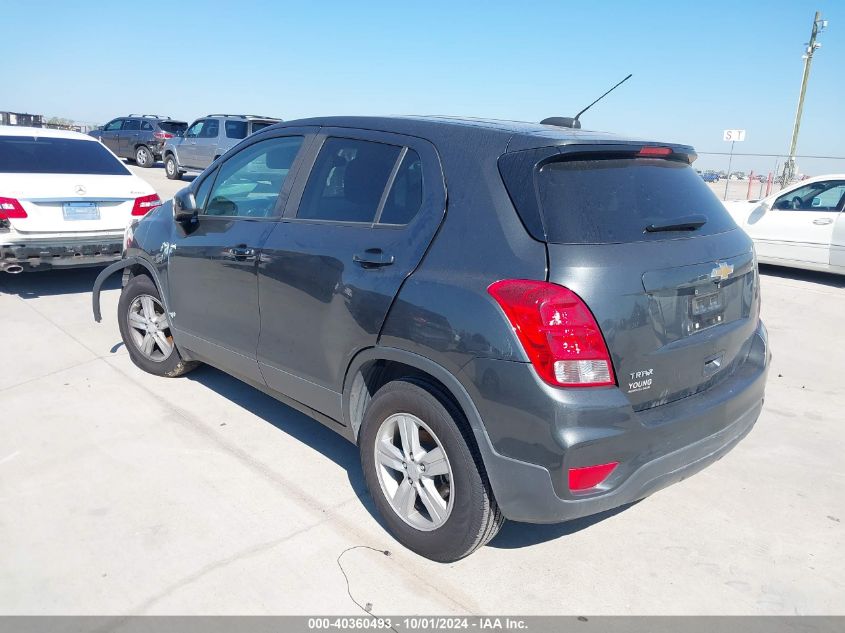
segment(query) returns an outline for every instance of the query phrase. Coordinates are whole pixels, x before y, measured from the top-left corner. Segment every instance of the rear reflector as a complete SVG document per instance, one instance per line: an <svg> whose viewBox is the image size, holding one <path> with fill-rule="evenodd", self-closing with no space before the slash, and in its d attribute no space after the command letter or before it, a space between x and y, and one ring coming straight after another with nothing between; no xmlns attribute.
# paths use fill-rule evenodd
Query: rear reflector
<svg viewBox="0 0 845 633"><path fill-rule="evenodd" d="M131 214L133 216L144 216L151 210L156 207L162 205L162 201L157 194L154 194L137 198L136 197Z"/></svg>
<svg viewBox="0 0 845 633"><path fill-rule="evenodd" d="M605 480L617 466L619 462L612 462L610 463L569 469L569 487L571 491L581 491L590 489L596 487Z"/></svg>
<svg viewBox="0 0 845 633"><path fill-rule="evenodd" d="M672 149L665 147L659 147L649 146L647 147L643 147L639 153L639 156L667 156L672 154Z"/></svg>
<svg viewBox="0 0 845 633"><path fill-rule="evenodd" d="M566 287L542 281L524 280L502 280L491 285L487 290L503 309L535 370L543 380L555 386L574 387L616 385L611 360L603 337L595 318L581 298Z"/></svg>
<svg viewBox="0 0 845 633"><path fill-rule="evenodd" d="M13 198L0 197L0 219L20 219L28 217L26 212L18 200Z"/></svg>

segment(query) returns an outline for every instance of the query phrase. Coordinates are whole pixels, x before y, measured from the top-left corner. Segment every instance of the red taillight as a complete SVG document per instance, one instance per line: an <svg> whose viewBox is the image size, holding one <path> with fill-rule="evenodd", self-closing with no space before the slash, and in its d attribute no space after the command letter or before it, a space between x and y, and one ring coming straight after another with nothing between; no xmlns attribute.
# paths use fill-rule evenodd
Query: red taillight
<svg viewBox="0 0 845 633"><path fill-rule="evenodd" d="M546 282L527 280L502 280L492 284L487 290L503 309L537 373L551 385L569 387L615 385L615 379L609 354L598 324L585 303L574 292L562 286Z"/></svg>
<svg viewBox="0 0 845 633"><path fill-rule="evenodd" d="M673 153L671 148L665 147L648 146L641 149L638 155L641 156L667 156Z"/></svg>
<svg viewBox="0 0 845 633"><path fill-rule="evenodd" d="M604 464L569 469L569 487L571 491L581 491L590 489L596 487L605 480L617 466L619 462L613 462Z"/></svg>
<svg viewBox="0 0 845 633"><path fill-rule="evenodd" d="M140 197L135 199L131 215L134 216L143 216L156 207L163 203L157 194Z"/></svg>
<svg viewBox="0 0 845 633"><path fill-rule="evenodd" d="M0 197L0 219L20 219L28 217L25 210L17 199L4 197Z"/></svg>
<svg viewBox="0 0 845 633"><path fill-rule="evenodd" d="M174 136L173 134L161 131L157 131L153 133L154 138L164 140L173 138Z"/></svg>

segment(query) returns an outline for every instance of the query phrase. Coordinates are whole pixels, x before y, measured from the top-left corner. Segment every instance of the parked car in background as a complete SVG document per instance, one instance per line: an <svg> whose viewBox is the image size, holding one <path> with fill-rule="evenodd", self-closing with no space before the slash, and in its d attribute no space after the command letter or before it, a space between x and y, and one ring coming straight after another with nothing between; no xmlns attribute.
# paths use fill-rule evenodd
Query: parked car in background
<svg viewBox="0 0 845 633"><path fill-rule="evenodd" d="M210 114L192 123L183 136L169 139L163 150L166 176L170 179L180 179L186 171L202 171L215 160L243 139L257 131L280 121L276 118L248 115Z"/></svg>
<svg viewBox="0 0 845 633"><path fill-rule="evenodd" d="M112 272L128 270L116 315L129 356L138 367L154 375L176 377L205 361L296 407L358 445L367 487L389 530L410 550L439 561L457 561L493 538L505 519L543 523L567 521L630 503L689 476L720 458L749 432L761 411L770 353L760 314L759 282L751 241L690 166L695 152L689 146L638 141L549 125L439 117L337 117L294 121L266 128L241 142L161 208L139 222L127 244L126 259L102 271L94 286L93 308L99 321L99 287Z"/></svg>
<svg viewBox="0 0 845 633"><path fill-rule="evenodd" d="M706 171L701 174L701 176L705 182L719 182L719 176L716 172L710 171Z"/></svg>
<svg viewBox="0 0 845 633"><path fill-rule="evenodd" d="M754 241L759 262L845 274L845 174L832 174L808 179L794 183L762 200L724 202L725 206L738 225L744 229Z"/></svg>
<svg viewBox="0 0 845 633"><path fill-rule="evenodd" d="M148 168L153 166L156 161L161 160L164 146L166 141L180 135L187 127L187 123L158 115L132 115L116 118L89 134L100 141L116 155L133 161L140 167Z"/></svg>
<svg viewBox="0 0 845 633"><path fill-rule="evenodd" d="M90 136L75 132L38 128L0 126L0 271L11 273L55 267L69 267L107 264L121 257L124 232L131 218L138 218L162 203L149 184L132 174L116 156Z"/></svg>

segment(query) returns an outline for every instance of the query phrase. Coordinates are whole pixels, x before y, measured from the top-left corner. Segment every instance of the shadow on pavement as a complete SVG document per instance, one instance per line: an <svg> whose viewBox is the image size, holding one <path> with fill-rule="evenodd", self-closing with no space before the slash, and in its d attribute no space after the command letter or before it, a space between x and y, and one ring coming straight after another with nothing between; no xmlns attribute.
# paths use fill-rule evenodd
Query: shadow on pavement
<svg viewBox="0 0 845 633"><path fill-rule="evenodd" d="M766 264L759 264L760 274L767 276L818 284L827 286L833 288L845 288L845 275L840 275L824 272L819 272L795 268L777 266Z"/></svg>
<svg viewBox="0 0 845 633"><path fill-rule="evenodd" d="M385 524L372 502L365 485L357 447L318 422L233 377L212 367L202 366L187 376L261 418L283 432L316 450L345 469L353 490L372 517L386 530ZM614 516L632 506L632 503L627 505L592 516L560 524L540 525L506 522L501 532L488 546L495 548L514 549L530 546L572 534Z"/></svg>
<svg viewBox="0 0 845 633"><path fill-rule="evenodd" d="M579 532L616 515L628 509L639 502L634 502L594 515L558 524L532 524L507 521L499 533L487 546L500 549L517 549L553 540Z"/></svg>
<svg viewBox="0 0 845 633"><path fill-rule="evenodd" d="M320 423L245 383L217 369L204 365L186 376L187 379L196 381L269 423L281 431L318 451L346 470L351 485L355 493L362 501L370 513L380 521L368 495L360 465L360 461L357 447Z"/></svg>
<svg viewBox="0 0 845 633"><path fill-rule="evenodd" d="M15 294L24 299L32 299L46 296L85 293L91 293L96 277L101 271L103 267L89 267L91 268L56 269L39 272L26 272L14 275L7 273L0 273L0 293L7 294ZM103 286L103 290L120 288L122 278L118 273L108 279Z"/></svg>

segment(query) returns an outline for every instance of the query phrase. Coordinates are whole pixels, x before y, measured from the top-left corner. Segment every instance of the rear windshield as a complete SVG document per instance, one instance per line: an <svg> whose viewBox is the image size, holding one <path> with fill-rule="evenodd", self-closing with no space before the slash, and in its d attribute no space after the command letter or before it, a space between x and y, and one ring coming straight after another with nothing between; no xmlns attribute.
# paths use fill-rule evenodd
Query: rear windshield
<svg viewBox="0 0 845 633"><path fill-rule="evenodd" d="M160 121L158 124L161 130L168 133L175 134L179 134L184 133L188 126L186 122L174 121Z"/></svg>
<svg viewBox="0 0 845 633"><path fill-rule="evenodd" d="M537 176L538 199L547 240L554 243L617 243L714 234L735 228L735 224L713 192L688 164L672 160L637 158L612 158L592 160L568 160L549 163L542 167ZM707 222L695 231L672 231L646 232L646 226L666 225L693 215L702 216Z"/></svg>
<svg viewBox="0 0 845 633"><path fill-rule="evenodd" d="M130 174L126 167L97 141L62 138L15 136L0 136L0 173L86 174L101 175L126 175Z"/></svg>

